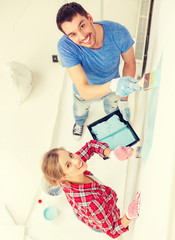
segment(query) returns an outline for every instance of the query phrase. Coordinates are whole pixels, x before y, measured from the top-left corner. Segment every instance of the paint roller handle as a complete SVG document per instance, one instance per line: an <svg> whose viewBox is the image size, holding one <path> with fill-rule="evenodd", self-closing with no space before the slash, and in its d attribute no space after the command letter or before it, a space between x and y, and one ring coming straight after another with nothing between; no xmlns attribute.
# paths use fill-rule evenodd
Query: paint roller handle
<svg viewBox="0 0 175 240"><path fill-rule="evenodd" d="M138 146L134 149L133 150L132 155L136 157L137 158L141 158L142 154L142 147L140 146Z"/></svg>
<svg viewBox="0 0 175 240"><path fill-rule="evenodd" d="M136 83L139 87L143 88L144 84L144 80L145 80L144 76Z"/></svg>
<svg viewBox="0 0 175 240"><path fill-rule="evenodd" d="M121 97L125 97L129 95L137 90L142 90L142 88L141 87L137 85L138 80L135 79L129 76L123 76L125 77L118 78L111 80L110 85L110 89L111 91L116 93L117 94Z"/></svg>

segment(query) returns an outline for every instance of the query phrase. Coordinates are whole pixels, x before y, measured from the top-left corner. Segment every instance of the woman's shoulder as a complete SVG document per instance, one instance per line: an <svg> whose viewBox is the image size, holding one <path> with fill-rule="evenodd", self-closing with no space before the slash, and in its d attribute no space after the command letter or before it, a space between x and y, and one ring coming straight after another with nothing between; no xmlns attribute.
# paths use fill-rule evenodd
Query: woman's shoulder
<svg viewBox="0 0 175 240"><path fill-rule="evenodd" d="M84 173L84 175L87 175L85 176L89 175L93 176L93 175L90 171L86 170Z"/></svg>

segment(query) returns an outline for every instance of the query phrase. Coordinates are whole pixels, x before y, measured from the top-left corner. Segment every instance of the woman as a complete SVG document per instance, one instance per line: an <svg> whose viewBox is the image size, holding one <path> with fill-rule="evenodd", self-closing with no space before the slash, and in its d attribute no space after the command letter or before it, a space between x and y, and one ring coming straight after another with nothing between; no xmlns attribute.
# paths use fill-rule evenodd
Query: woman
<svg viewBox="0 0 175 240"><path fill-rule="evenodd" d="M75 214L79 219L94 230L106 233L112 238L116 238L125 232L129 230L128 226L131 220L135 219L139 216L140 194L138 193L134 201L129 206L125 215L120 219L120 211L116 204L118 199L115 191L100 182L94 177L92 173L87 170L87 165L86 161L88 160L96 153L103 157L108 157L120 160L128 159L133 153L133 149L129 147L119 147L112 151L111 150L106 143L102 143L95 140L91 140L84 145L79 151L74 154L62 148L53 149L49 151L43 156L42 169L45 179L52 185L60 185L65 193L69 203L72 207Z"/></svg>

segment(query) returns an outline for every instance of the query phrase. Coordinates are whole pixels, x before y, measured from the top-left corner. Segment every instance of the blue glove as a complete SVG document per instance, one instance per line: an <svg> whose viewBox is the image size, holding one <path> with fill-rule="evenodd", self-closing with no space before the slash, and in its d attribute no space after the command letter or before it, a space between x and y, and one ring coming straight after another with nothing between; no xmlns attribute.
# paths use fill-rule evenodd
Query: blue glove
<svg viewBox="0 0 175 240"><path fill-rule="evenodd" d="M130 115L130 110L128 106L128 101L122 100L120 100L119 104L119 108L123 116L123 118L127 121L131 120L130 119L131 113Z"/></svg>
<svg viewBox="0 0 175 240"><path fill-rule="evenodd" d="M119 96L124 97L129 95L137 90L139 90L139 92L142 88L136 84L139 81L135 79L130 77L131 76L126 76L124 77L123 77L111 80L110 84L110 88L112 92L116 92Z"/></svg>

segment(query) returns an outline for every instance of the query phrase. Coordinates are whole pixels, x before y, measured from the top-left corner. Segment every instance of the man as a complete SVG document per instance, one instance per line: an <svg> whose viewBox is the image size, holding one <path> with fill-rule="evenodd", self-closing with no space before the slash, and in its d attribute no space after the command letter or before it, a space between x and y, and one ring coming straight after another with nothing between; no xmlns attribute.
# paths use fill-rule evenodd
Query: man
<svg viewBox="0 0 175 240"><path fill-rule="evenodd" d="M56 20L58 28L64 33L63 37L58 41L58 51L60 60L63 66L67 68L69 75L73 82L74 98L74 111L75 123L73 129L73 134L75 138L79 139L82 135L84 124L88 116L89 107L94 101L103 100L104 108L107 115L118 108L118 101L121 100L120 109L122 112L125 119L129 121L130 114L127 102L128 95L133 92L142 89L136 85L137 80L133 79L136 70L133 46L134 41L132 39L127 29L121 25L117 23L109 21L94 22L92 17L79 3L71 2L63 5L58 11ZM120 78L119 72L120 54L124 60L123 75L124 77Z"/></svg>

